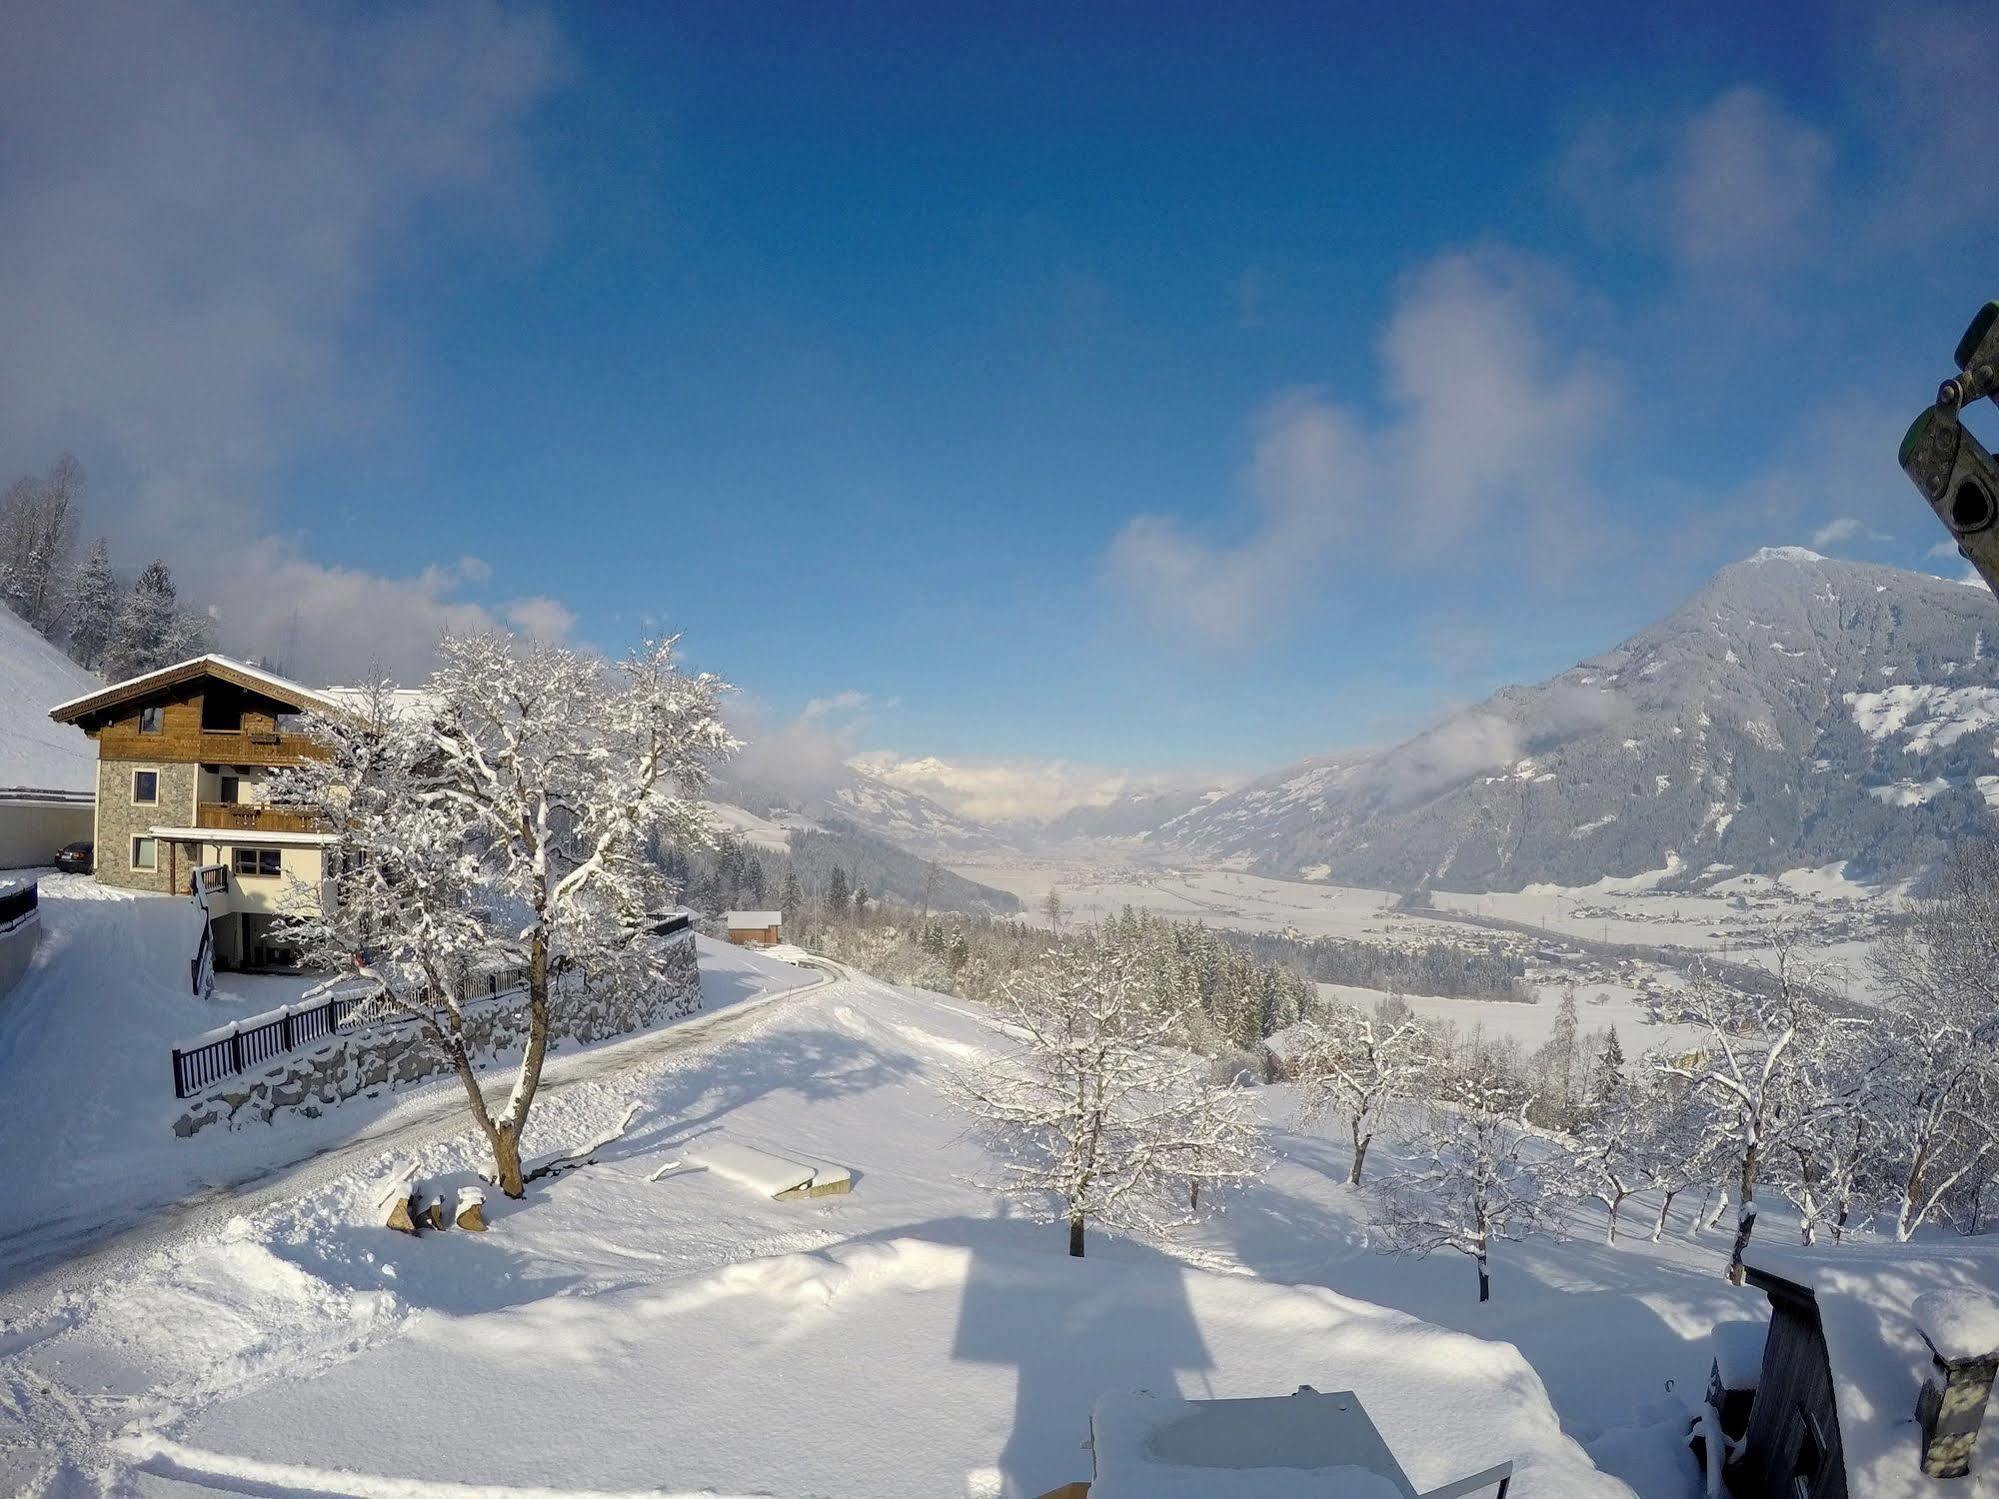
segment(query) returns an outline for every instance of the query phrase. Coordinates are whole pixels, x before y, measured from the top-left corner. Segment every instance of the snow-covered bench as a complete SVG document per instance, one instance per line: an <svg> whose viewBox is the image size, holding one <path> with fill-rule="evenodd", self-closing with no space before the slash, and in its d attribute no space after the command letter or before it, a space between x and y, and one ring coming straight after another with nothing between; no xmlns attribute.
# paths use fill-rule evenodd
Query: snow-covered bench
<svg viewBox="0 0 1999 1499"><path fill-rule="evenodd" d="M786 1158L738 1142L723 1140L701 1145L684 1153L687 1164L707 1170L724 1179L765 1196L780 1200L847 1194L852 1188L852 1173L846 1168Z"/></svg>

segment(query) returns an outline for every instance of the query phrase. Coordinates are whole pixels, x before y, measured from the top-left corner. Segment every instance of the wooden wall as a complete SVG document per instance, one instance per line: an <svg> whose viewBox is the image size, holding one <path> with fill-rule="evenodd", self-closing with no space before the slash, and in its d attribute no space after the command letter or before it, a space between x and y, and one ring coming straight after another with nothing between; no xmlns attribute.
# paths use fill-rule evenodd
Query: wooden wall
<svg viewBox="0 0 1999 1499"><path fill-rule="evenodd" d="M162 689L150 702L162 708L162 728L160 733L142 733L139 726L142 704L124 704L101 720L84 725L98 742L100 760L164 761L179 763L200 762L245 765L295 765L311 747L297 735L278 736L278 716L283 706L220 682L198 680ZM203 701L210 690L240 698L243 708L241 731L229 732L203 731L202 724Z"/></svg>
<svg viewBox="0 0 1999 1499"><path fill-rule="evenodd" d="M1835 1398L1827 1349L1815 1302L1809 1293L1780 1280L1765 1280L1752 1273L1752 1280L1771 1297L1772 1315L1759 1385L1752 1410L1743 1455L1728 1471L1729 1488L1737 1497L1806 1495L1808 1499L1848 1499ZM1822 1451L1822 1460L1814 1466L1810 1457L1815 1447ZM1793 1480L1804 1475L1807 1487L1797 1489Z"/></svg>

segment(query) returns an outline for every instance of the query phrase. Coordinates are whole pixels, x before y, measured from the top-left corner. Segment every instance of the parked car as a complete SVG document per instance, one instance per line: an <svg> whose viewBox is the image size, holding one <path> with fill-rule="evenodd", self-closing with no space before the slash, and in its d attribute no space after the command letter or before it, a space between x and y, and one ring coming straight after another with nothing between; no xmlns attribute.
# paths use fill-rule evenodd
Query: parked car
<svg viewBox="0 0 1999 1499"><path fill-rule="evenodd" d="M57 869L63 872L85 874L91 873L94 865L94 843L90 841L77 841L68 844L58 851L54 861Z"/></svg>

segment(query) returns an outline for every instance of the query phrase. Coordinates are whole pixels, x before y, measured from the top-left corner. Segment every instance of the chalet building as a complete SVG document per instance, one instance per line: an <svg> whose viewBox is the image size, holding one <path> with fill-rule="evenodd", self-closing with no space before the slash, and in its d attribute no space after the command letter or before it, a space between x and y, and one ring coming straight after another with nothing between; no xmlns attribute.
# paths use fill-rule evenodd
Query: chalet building
<svg viewBox="0 0 1999 1499"><path fill-rule="evenodd" d="M729 941L737 945L767 947L782 943L782 913L778 911L730 911L725 913L724 919Z"/></svg>
<svg viewBox="0 0 1999 1499"><path fill-rule="evenodd" d="M188 895L196 870L207 871L202 881L218 968L292 967L298 956L279 941L273 929L280 911L302 897L315 900L321 891L323 848L331 839L305 814L266 805L269 777L314 751L300 731L302 713L338 711L336 699L227 657L209 654L103 688L50 709L51 719L81 728L96 744L95 867L99 882L130 889Z"/></svg>

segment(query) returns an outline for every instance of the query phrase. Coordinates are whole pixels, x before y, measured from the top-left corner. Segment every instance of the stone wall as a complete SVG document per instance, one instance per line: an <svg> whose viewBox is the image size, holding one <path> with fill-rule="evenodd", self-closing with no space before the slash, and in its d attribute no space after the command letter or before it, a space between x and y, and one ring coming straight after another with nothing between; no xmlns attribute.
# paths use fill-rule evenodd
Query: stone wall
<svg viewBox="0 0 1999 1499"><path fill-rule="evenodd" d="M147 836L151 826L187 827L194 823L197 765L108 760L100 762L96 814L96 875L101 884L166 893L180 893L169 849L164 840L156 845L156 869L147 872L130 867L132 838ZM136 806L132 802L132 774L135 769L158 770L158 802Z"/></svg>
<svg viewBox="0 0 1999 1499"><path fill-rule="evenodd" d="M449 1063L409 1020L358 1028L293 1051L263 1067L222 1080L189 1101L172 1128L183 1138L211 1125L263 1123L287 1112L313 1118L350 1097L376 1097L451 1070ZM689 1015L701 1007L694 935L687 931L667 939L668 978L656 991L629 997L579 988L560 997L552 1041L570 1040L587 1044ZM482 1066L519 1050L526 1041L528 1022L524 995L514 994L466 1006L465 1034L475 1061Z"/></svg>

